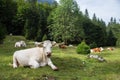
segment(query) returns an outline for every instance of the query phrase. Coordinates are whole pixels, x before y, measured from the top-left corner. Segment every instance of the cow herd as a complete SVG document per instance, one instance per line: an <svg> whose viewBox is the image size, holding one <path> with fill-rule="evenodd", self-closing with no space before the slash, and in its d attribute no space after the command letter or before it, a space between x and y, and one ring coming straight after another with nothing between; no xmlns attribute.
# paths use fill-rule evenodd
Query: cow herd
<svg viewBox="0 0 120 80"><path fill-rule="evenodd" d="M91 54L92 53L99 52L99 53L105 50L105 49L111 51L115 50L114 49L113 47L109 47L104 49L103 47L98 47L90 49Z"/></svg>
<svg viewBox="0 0 120 80"><path fill-rule="evenodd" d="M52 46L57 46L62 49L66 49L68 46L66 45L62 42L63 43L57 43L54 41L46 40L42 42L34 42L35 47L34 48L30 48L21 50L15 51L13 55L13 68L16 68L20 66L29 66L31 68L36 68L48 65L49 66L54 70L58 70L58 69L52 62L50 58L52 54ZM91 49L90 48L90 52L93 53L99 52L99 53L105 50L103 47L99 47ZM27 46L25 42L26 41L21 40L23 41L19 41L15 43L15 47L25 47ZM105 61L103 58L97 55L93 55L91 54L87 57L92 58L94 58L99 60L100 61ZM109 47L107 48L106 49L111 51L115 49L111 47ZM68 47L73 47L73 45L68 45L70 46Z"/></svg>

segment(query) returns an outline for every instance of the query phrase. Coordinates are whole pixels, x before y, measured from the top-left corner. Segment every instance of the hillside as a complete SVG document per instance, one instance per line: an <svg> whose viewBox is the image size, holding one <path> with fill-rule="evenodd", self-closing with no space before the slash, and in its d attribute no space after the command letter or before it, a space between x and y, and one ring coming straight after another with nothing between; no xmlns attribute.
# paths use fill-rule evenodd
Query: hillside
<svg viewBox="0 0 120 80"><path fill-rule="evenodd" d="M52 48L53 52L51 58L53 62L59 69L59 71L53 71L49 66L41 67L37 69L33 69L21 67L14 69L13 70L12 66L8 64L12 64L12 58L13 54L16 50L20 50L25 48L15 48L14 45L15 42L21 40L25 40L27 43L27 48L34 47L34 44L30 43L33 41L29 41L27 40L22 36L7 36L4 41L4 44L1 44L0 47L0 71L0 80L37 80L120 80L120 57L120 48L116 48L112 51L110 51L104 50L103 52L99 53L93 53L101 56L106 59L106 62L100 62L96 60L92 59L88 59L86 55L77 54L76 51L76 46L72 47L68 47L67 49L59 49L58 47L54 47ZM105 47L104 49L106 49ZM46 79L47 78L49 79Z"/></svg>

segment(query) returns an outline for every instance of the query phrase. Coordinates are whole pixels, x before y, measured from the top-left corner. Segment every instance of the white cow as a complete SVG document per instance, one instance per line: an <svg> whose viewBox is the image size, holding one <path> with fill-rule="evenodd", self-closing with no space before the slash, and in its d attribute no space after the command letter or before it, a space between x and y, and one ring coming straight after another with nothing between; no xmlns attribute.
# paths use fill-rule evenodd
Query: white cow
<svg viewBox="0 0 120 80"><path fill-rule="evenodd" d="M37 68L43 66L48 65L54 70L58 70L58 69L52 62L50 58L51 54L51 48L52 46L51 41L47 40L43 42L43 47L39 48L41 47L38 47L27 49L16 51L13 56L13 68L17 68L19 66L30 66L32 68Z"/></svg>
<svg viewBox="0 0 120 80"><path fill-rule="evenodd" d="M15 43L15 47L26 47L26 45L25 41L20 41Z"/></svg>

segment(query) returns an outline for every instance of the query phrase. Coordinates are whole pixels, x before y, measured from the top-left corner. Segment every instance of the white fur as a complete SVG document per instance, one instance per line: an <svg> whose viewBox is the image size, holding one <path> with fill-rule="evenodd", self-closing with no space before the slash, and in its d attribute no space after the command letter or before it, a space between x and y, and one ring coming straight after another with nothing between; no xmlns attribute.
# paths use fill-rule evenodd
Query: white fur
<svg viewBox="0 0 120 80"><path fill-rule="evenodd" d="M15 47L26 47L26 45L25 41L20 41L15 43Z"/></svg>
<svg viewBox="0 0 120 80"><path fill-rule="evenodd" d="M49 42L48 40L48 45L45 41L46 44L43 45L45 46L41 48L39 47L38 47L27 49L16 51L13 56L13 68L17 68L19 65L24 66L30 66L32 68L37 68L41 66L44 66L48 64L53 70L56 70L57 68L52 62L50 58L51 57L46 56L49 55L46 53L51 53L51 46L53 46L49 44Z"/></svg>

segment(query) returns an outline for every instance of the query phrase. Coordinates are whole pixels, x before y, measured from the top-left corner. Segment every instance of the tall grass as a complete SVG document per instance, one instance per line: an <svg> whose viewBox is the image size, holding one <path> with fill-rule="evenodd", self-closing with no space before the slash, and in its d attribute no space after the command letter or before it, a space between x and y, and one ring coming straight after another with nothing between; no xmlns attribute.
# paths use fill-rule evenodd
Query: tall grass
<svg viewBox="0 0 120 80"><path fill-rule="evenodd" d="M57 47L53 47L53 53L51 58L53 62L59 69L59 71L53 71L49 66L41 67L37 69L33 69L29 68L20 67L16 69L13 69L12 66L8 65L12 63L12 56L15 50L25 49L23 48L14 48L14 43L19 40L24 40L27 42L27 48L34 47L34 44L24 38L25 37L19 36L7 36L5 40L4 39L4 44L0 45L0 80L46 80L46 75L48 78L51 77L57 80L120 80L120 48L114 48L116 49L112 51L108 51L106 50L100 53L94 53L101 56L106 59L107 62L100 62L96 60L92 59L88 59L86 55L77 54L76 51L76 47L69 47L66 49L60 49Z"/></svg>

